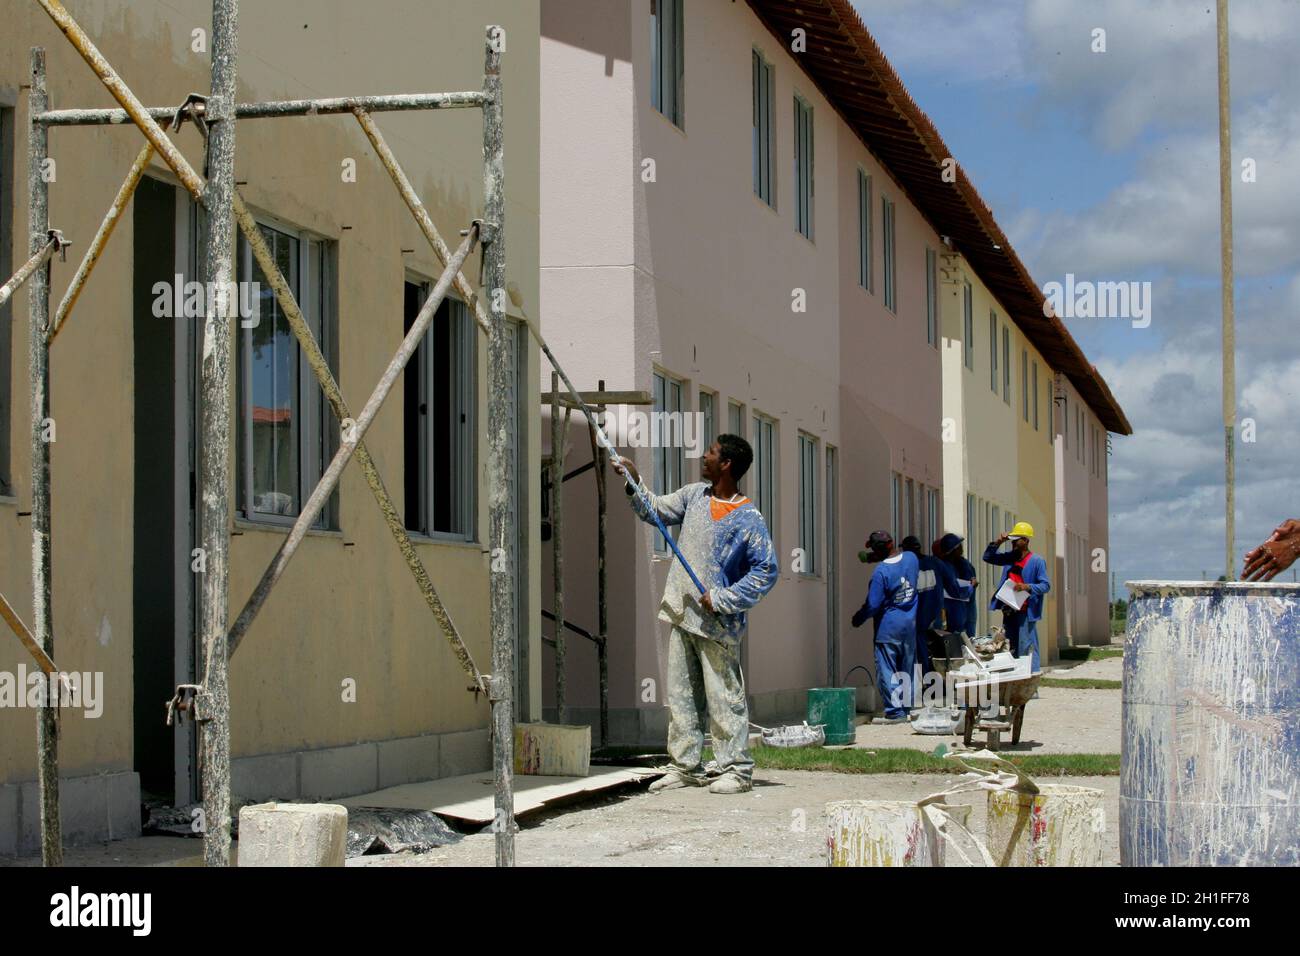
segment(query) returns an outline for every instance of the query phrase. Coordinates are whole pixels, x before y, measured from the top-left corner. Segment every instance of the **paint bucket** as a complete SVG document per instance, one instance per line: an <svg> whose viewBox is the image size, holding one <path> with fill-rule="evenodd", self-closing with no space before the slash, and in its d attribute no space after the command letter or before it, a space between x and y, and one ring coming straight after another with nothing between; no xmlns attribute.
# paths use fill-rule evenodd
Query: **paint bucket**
<svg viewBox="0 0 1300 956"><path fill-rule="evenodd" d="M856 714L856 689L851 687L837 688L812 688L807 691L807 723L812 726L824 725L827 745L843 745L855 743L854 718Z"/></svg>
<svg viewBox="0 0 1300 956"><path fill-rule="evenodd" d="M1131 592L1124 659L1120 807L1121 864L1128 866L1300 865L1300 585L1270 583L1156 582L1127 582Z"/></svg>
<svg viewBox="0 0 1300 956"><path fill-rule="evenodd" d="M913 801L873 800L832 801L826 805L828 825L827 862L830 867L944 867L944 842L927 821L924 811ZM970 811L968 804L946 808L963 827Z"/></svg>
<svg viewBox="0 0 1300 956"><path fill-rule="evenodd" d="M995 866L1100 866L1102 858L1102 843L1105 831L1104 792L1096 789L1071 785L1039 783L1039 793L1031 794L1010 790L990 791L987 804L986 844Z"/></svg>

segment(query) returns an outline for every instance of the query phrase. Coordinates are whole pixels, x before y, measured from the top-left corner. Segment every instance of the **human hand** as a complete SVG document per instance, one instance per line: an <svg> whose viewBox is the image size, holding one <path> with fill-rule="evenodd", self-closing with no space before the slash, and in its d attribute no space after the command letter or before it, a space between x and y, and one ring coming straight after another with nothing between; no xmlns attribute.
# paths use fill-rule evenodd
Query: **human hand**
<svg viewBox="0 0 1300 956"><path fill-rule="evenodd" d="M1009 534L1010 533L1004 532L997 539L996 543L1000 545L1008 540Z"/></svg>
<svg viewBox="0 0 1300 956"><path fill-rule="evenodd" d="M1269 581L1292 565L1300 554L1300 521L1290 519L1277 527L1267 541L1246 554L1243 572L1243 578L1248 581Z"/></svg>
<svg viewBox="0 0 1300 956"><path fill-rule="evenodd" d="M701 605L711 612L716 613L711 596L711 592L707 591L701 596L700 601Z"/></svg>
<svg viewBox="0 0 1300 956"><path fill-rule="evenodd" d="M634 484L640 484L640 479L639 473L636 467L628 457L617 456L611 459L612 466L616 472Z"/></svg>
<svg viewBox="0 0 1300 956"><path fill-rule="evenodd" d="M1015 582L1012 590L1019 592L1030 591L1031 589L1028 585L1022 582Z"/></svg>

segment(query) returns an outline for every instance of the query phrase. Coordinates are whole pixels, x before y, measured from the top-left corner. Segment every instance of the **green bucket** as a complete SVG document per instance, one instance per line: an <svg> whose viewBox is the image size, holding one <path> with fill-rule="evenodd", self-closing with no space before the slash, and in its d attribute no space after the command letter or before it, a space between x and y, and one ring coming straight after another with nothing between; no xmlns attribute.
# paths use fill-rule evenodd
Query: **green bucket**
<svg viewBox="0 0 1300 956"><path fill-rule="evenodd" d="M826 745L842 745L855 743L854 717L856 713L856 690L852 687L840 688L812 688L807 691L807 722L811 725L824 725Z"/></svg>

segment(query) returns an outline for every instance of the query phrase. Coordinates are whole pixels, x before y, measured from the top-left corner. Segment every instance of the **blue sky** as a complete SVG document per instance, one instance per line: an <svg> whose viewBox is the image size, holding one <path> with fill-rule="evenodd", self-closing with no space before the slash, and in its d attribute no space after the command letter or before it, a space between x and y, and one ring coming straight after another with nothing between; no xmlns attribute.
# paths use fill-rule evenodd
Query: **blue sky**
<svg viewBox="0 0 1300 956"><path fill-rule="evenodd" d="M929 114L1040 284L1075 277L1153 282L1153 320L1146 330L1116 319L1068 319L1071 332L1105 376L1134 426L1133 437L1112 437L1109 563L1119 579L1216 577L1224 566L1224 478L1221 403L1217 105L1214 3L1207 0L857 0L855 5L921 108ZM1300 0L1232 0L1231 34L1237 337L1238 423L1253 418L1256 441L1237 444L1237 568L1242 555L1285 518L1300 516L1300 424L1296 411L1300 364L1300 88L1293 78L1295 50L1300 47ZM1256 181L1242 182L1240 163L1254 160ZM1092 50L1095 29L1105 30L1105 53Z"/></svg>

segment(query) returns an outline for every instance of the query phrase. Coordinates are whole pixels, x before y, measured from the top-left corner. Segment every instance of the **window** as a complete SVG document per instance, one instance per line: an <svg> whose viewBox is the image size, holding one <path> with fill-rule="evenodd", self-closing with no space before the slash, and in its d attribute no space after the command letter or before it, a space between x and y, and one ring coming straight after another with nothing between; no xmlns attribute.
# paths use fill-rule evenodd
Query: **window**
<svg viewBox="0 0 1300 956"><path fill-rule="evenodd" d="M859 259L859 285L869 292L873 291L871 266L873 253L872 220L872 180L863 170L858 169L858 227Z"/></svg>
<svg viewBox="0 0 1300 956"><path fill-rule="evenodd" d="M12 255L14 244L12 228L12 217L15 204L15 192L13 188L14 162L14 110L0 107L0 281L7 281L14 270ZM10 453L12 411L11 406L13 368L12 299L0 309L0 496L13 496ZM30 255L28 242L23 242L18 250L24 260Z"/></svg>
<svg viewBox="0 0 1300 956"><path fill-rule="evenodd" d="M429 536L446 536L467 540L475 539L474 496L476 485L476 330L463 303L447 297L440 305L403 376L405 524L410 531ZM406 281L404 332L409 332L432 287L428 281Z"/></svg>
<svg viewBox="0 0 1300 956"><path fill-rule="evenodd" d="M976 499L973 494L968 493L966 499L966 524L963 536L973 541L976 539L977 533L976 521L977 511Z"/></svg>
<svg viewBox="0 0 1300 956"><path fill-rule="evenodd" d="M1001 533L1001 524L1002 518L1000 506L993 505L991 511L991 520L989 541Z"/></svg>
<svg viewBox="0 0 1300 956"><path fill-rule="evenodd" d="M1012 376L1011 363L1011 350L1009 330L1007 326L1003 324L1002 331L1003 375L1003 399L1006 404L1010 406L1011 396L1011 382Z"/></svg>
<svg viewBox="0 0 1300 956"><path fill-rule="evenodd" d="M1030 419L1029 414L1029 363L1027 349L1022 349L1022 375L1021 379L1022 393L1022 413L1024 421L1028 423Z"/></svg>
<svg viewBox="0 0 1300 956"><path fill-rule="evenodd" d="M990 386L995 395L999 390L998 378L998 320L995 312L991 311L989 317L990 343Z"/></svg>
<svg viewBox="0 0 1300 956"><path fill-rule="evenodd" d="M795 222L797 230L808 239L813 239L814 157L812 107L796 95L794 105Z"/></svg>
<svg viewBox="0 0 1300 956"><path fill-rule="evenodd" d="M1068 414L1068 395L1062 394L1062 405L1061 430L1065 449L1069 450L1069 434L1071 426Z"/></svg>
<svg viewBox="0 0 1300 956"><path fill-rule="evenodd" d="M651 0L651 105L679 128L683 126L684 84L683 0Z"/></svg>
<svg viewBox="0 0 1300 956"><path fill-rule="evenodd" d="M1040 424L1038 378L1038 366L1036 360L1032 364L1032 398L1033 426L1035 430L1039 430Z"/></svg>
<svg viewBox="0 0 1300 956"><path fill-rule="evenodd" d="M323 472L337 445L337 425L265 275L253 260L251 248L240 235L237 272L260 286L259 314L256 326L238 329L239 438L237 452L240 510L245 519L285 523L298 513ZM260 230L332 369L337 367L334 311L333 244L261 224ZM337 527L337 492L314 526Z"/></svg>
<svg viewBox="0 0 1300 956"><path fill-rule="evenodd" d="M926 248L926 320L927 344L937 347L938 343L937 262L937 255L934 249Z"/></svg>
<svg viewBox="0 0 1300 956"><path fill-rule="evenodd" d="M915 485L912 479L909 478L905 480L905 505L906 509L905 530L905 535L914 535L916 531L915 523L916 507Z"/></svg>
<svg viewBox="0 0 1300 956"><path fill-rule="evenodd" d="M1054 376L1045 373L1046 402L1045 409L1047 420L1045 432L1049 445L1055 445L1055 409L1053 384Z"/></svg>
<svg viewBox="0 0 1300 956"><path fill-rule="evenodd" d="M901 523L901 514L902 484L901 475L892 472L891 477L890 499L891 505L891 520L890 533L895 542L902 539Z"/></svg>
<svg viewBox="0 0 1300 956"><path fill-rule="evenodd" d="M753 123L752 151L753 167L753 186L755 194L767 204L774 207L772 160L775 140L774 129L774 66L766 62L759 51L752 50Z"/></svg>
<svg viewBox="0 0 1300 956"><path fill-rule="evenodd" d="M974 366L974 356L975 352L973 314L973 294L972 287L969 281L964 281L963 286L963 333L964 337L963 358L965 366L973 372Z"/></svg>
<svg viewBox="0 0 1300 956"><path fill-rule="evenodd" d="M930 488L927 493L927 535L923 543L926 553L930 553L930 544L941 536L940 501L940 494L938 489Z"/></svg>
<svg viewBox="0 0 1300 956"><path fill-rule="evenodd" d="M883 260L884 300L885 308L897 313L897 272L895 238L895 205L886 197L882 196L882 238Z"/></svg>
<svg viewBox="0 0 1300 956"><path fill-rule="evenodd" d="M775 540L777 527L776 504L776 480L777 472L776 449L776 421L756 412L753 416L754 435L752 445L754 456L753 470L755 480L752 486L751 499L764 517L771 535Z"/></svg>
<svg viewBox="0 0 1300 956"><path fill-rule="evenodd" d="M716 394L710 391L701 389L699 393L699 405L702 449L707 450L718 437L716 421Z"/></svg>
<svg viewBox="0 0 1300 956"><path fill-rule="evenodd" d="M745 423L745 406L741 403L732 401L728 403L729 424L728 422L729 433L742 437L746 436Z"/></svg>
<svg viewBox="0 0 1300 956"><path fill-rule="evenodd" d="M653 376L653 416L652 420L653 438L652 460L653 476L652 489L655 494L662 495L676 490L683 485L683 456L681 420L683 383L659 371L654 371ZM666 551L667 547L661 536L656 538L655 550Z"/></svg>
<svg viewBox="0 0 1300 956"><path fill-rule="evenodd" d="M818 441L812 437L800 432L799 437L800 469L799 502L799 546L803 553L805 573L815 574L817 569L816 554L817 484Z"/></svg>

